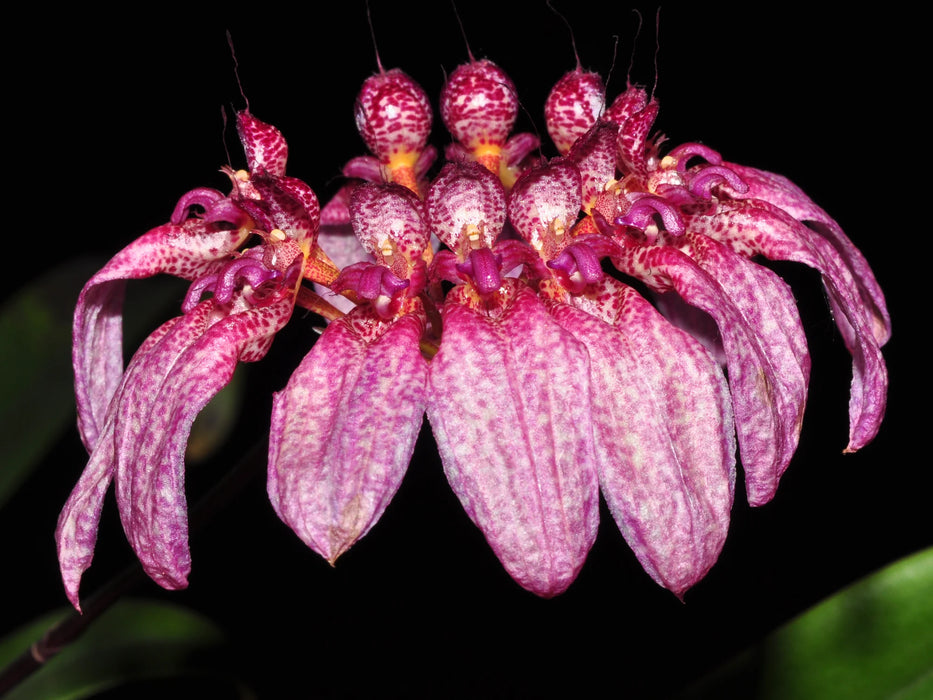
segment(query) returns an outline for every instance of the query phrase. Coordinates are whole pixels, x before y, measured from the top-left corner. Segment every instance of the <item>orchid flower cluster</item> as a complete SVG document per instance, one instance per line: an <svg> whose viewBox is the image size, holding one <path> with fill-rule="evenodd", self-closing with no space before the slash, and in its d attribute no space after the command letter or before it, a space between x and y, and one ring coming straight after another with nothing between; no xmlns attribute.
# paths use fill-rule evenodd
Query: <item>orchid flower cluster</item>
<svg viewBox="0 0 933 700"><path fill-rule="evenodd" d="M60 517L56 537L67 597L78 607L80 578L91 563L104 496L112 481L125 534L149 576L166 589L185 587L190 568L184 477L184 450L194 417L229 380L238 362L260 361L297 306L316 312L330 322L272 404L267 491L276 514L311 548L332 564L377 522L404 478L425 413L433 431L449 484L509 574L524 588L546 598L563 592L577 576L596 537L601 492L617 525L649 576L680 598L717 560L727 534L739 450L750 504L768 503L796 449L806 402L811 359L790 287L754 257L805 263L821 273L836 323L853 358L848 452L866 445L879 430L886 402L887 374L881 351L891 327L882 293L863 257L834 220L784 177L729 162L700 142L669 147L652 129L660 107L653 95L633 84L608 105L602 79L578 67L558 80L545 105L546 127L559 156L545 160L536 135L512 132L520 106L516 86L496 64L472 59L451 74L440 96L440 115L452 138L440 169L430 138L433 114L426 92L401 70L381 70L364 82L355 107L357 126L371 154L354 158L343 168L348 182L322 211L310 186L286 173L287 145L279 131L243 110L236 118L248 170L225 168L231 191L198 188L182 196L169 220L119 252L82 290L74 316L74 361L79 430L91 457ZM125 281L165 273L192 281L181 312L150 335L124 369L121 347L122 300Z"/></svg>

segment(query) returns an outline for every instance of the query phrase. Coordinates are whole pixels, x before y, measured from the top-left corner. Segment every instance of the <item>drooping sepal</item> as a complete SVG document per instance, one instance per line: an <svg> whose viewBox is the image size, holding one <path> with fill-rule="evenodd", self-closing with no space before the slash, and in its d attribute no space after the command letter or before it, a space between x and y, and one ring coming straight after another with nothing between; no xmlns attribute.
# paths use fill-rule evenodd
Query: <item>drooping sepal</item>
<svg viewBox="0 0 933 700"><path fill-rule="evenodd" d="M190 567L184 477L184 453L193 420L205 405L229 381L239 360L256 358L258 346L267 350L270 338L287 322L293 308L290 298L259 308L243 308L237 299L224 308L213 300L204 301L189 313L164 324L140 348L131 361L107 413L100 440L91 455L89 464L60 515L56 538L66 593L77 608L80 579L91 561L104 494L111 478L115 481L117 502L126 536L148 575L165 589L185 588Z"/></svg>
<svg viewBox="0 0 933 700"><path fill-rule="evenodd" d="M589 364L585 348L556 325L532 290L515 279L504 280L502 301L494 309L474 304L466 287L457 287L449 294L443 310L445 337L429 368L428 414L449 482L472 520L482 531L509 574L523 587L546 598L564 591L576 577L595 538L598 521L598 494L590 401Z"/></svg>
<svg viewBox="0 0 933 700"><path fill-rule="evenodd" d="M723 201L715 211L691 216L689 220L691 229L704 233L746 256L762 255L770 259L795 261L808 265L821 273L836 323L853 359L853 376L849 401L850 434L846 452L856 451L872 440L879 429L886 408L888 379L886 366L880 349L881 341L889 333L884 317L848 264L842 252L821 234L797 221L788 213L762 200Z"/></svg>
<svg viewBox="0 0 933 700"><path fill-rule="evenodd" d="M407 468L423 418L426 397L427 365L418 347L425 324L423 312L406 314L393 321L385 321L368 306L361 306L330 324L294 373L283 391L275 394L270 437L268 487L270 500L279 517L311 548L332 564L378 521L401 482Z"/></svg>
<svg viewBox="0 0 933 700"><path fill-rule="evenodd" d="M759 505L769 501L796 448L805 407L809 359L794 354L785 334L791 319L777 327L760 323L768 313L758 305L771 293L781 289L776 280L767 279L767 292L740 306L714 277L689 256L669 246L642 245L624 237L619 240L621 251L611 258L620 271L642 280L656 291L663 292L674 290L689 304L706 312L715 320L720 332L726 358L742 464L745 469L749 503ZM736 260L712 262L712 258L706 258L708 264L716 267L717 273L741 275L741 266L730 267ZM793 299L784 284L783 294ZM758 281L754 273L749 281Z"/></svg>
<svg viewBox="0 0 933 700"><path fill-rule="evenodd" d="M145 278L165 273L192 280L209 271L213 265L227 257L241 245L250 234L247 226L231 228L194 218L179 224L166 224L151 230L122 250L85 284L76 305L73 322L73 361L79 430L86 448L91 452L96 446L110 401L120 382L123 371L122 330L123 300L126 280ZM246 214L238 209L243 220L247 220Z"/></svg>
<svg viewBox="0 0 933 700"><path fill-rule="evenodd" d="M548 309L565 330L586 344L591 364L594 429L600 487L617 524L645 570L661 585L679 596L703 578L717 559L727 535L734 490L735 468L735 441L731 404L726 380L714 360L693 338L673 326L633 290L609 278L599 291L614 301L599 308L601 314L611 310L604 320L590 314L588 299L574 298L572 304L550 303Z"/></svg>

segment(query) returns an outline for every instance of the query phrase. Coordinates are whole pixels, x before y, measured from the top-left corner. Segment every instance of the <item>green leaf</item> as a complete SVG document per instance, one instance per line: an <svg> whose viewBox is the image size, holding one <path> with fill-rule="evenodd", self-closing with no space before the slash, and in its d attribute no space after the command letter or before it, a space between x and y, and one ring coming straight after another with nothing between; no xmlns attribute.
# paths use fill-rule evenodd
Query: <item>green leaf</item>
<svg viewBox="0 0 933 700"><path fill-rule="evenodd" d="M73 425L75 410L71 356L71 331L74 306L83 284L103 265L99 259L83 258L70 261L46 273L11 297L0 309L0 441L5 449L0 473L0 509L17 490L67 428ZM177 305L185 290L175 279L160 278L146 281L145 293L130 286L126 307L126 338L134 343L153 330L165 316L167 304Z"/></svg>
<svg viewBox="0 0 933 700"><path fill-rule="evenodd" d="M185 459L189 468L210 458L226 442L234 428L244 401L244 373L238 369L229 384L219 391L194 420L187 444Z"/></svg>
<svg viewBox="0 0 933 700"><path fill-rule="evenodd" d="M841 591L780 628L760 643L690 690L683 698L756 698L766 700L864 700L882 698L917 700L933 698L933 552L932 548L897 562Z"/></svg>
<svg viewBox="0 0 933 700"><path fill-rule="evenodd" d="M223 638L217 626L202 615L175 605L160 602L125 600L117 603L90 626L85 633L7 695L5 700L66 700L83 698L126 683L162 678L210 674L231 688L230 674L219 668L219 662L209 654L220 648ZM39 639L50 625L68 615L70 611L47 615L0 640L0 667L6 666Z"/></svg>
<svg viewBox="0 0 933 700"><path fill-rule="evenodd" d="M4 447L3 467L0 471L0 508L16 490L74 417L74 398L70 355L71 343L71 322L75 301L82 286L100 265L98 260L81 259L70 262L43 275L7 301L0 311L0 442Z"/></svg>

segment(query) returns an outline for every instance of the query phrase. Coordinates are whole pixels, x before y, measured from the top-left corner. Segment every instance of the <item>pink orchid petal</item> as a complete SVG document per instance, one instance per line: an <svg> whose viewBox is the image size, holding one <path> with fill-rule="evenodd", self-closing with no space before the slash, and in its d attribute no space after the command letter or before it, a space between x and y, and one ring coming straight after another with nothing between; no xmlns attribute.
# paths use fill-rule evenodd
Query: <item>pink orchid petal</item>
<svg viewBox="0 0 933 700"><path fill-rule="evenodd" d="M872 440L878 431L885 411L888 381L886 366L879 347L889 328L877 314L875 305L866 306L858 283L839 250L820 234L798 222L787 213L762 200L743 200L722 203L720 210L709 216L698 215L690 218L690 229L705 233L745 255L762 255L773 260L789 260L805 264L821 272L837 325L853 358L853 374L849 406L850 428L848 452L857 450Z"/></svg>
<svg viewBox="0 0 933 700"><path fill-rule="evenodd" d="M421 201L412 191L400 185L363 183L352 191L349 206L352 228L363 247L379 261L384 257L383 246L390 245L390 250L401 254L404 260L393 260L394 254L390 253L386 262L398 274L407 272L408 266L421 257L429 242L430 234L423 220L423 209Z"/></svg>
<svg viewBox="0 0 933 700"><path fill-rule="evenodd" d="M760 470L755 461L744 463L748 440L744 432L744 424L739 421L739 442L742 447L748 500L754 505L766 503L774 496L781 476L797 447L807 393L811 364L806 339L791 289L775 273L744 258L723 245L701 234L689 233L684 237L690 256L713 277L748 323L757 330L757 334L766 349L769 364L776 369L770 379L772 390L779 385L777 396L789 398L781 406L781 432L784 438L783 457L772 469Z"/></svg>
<svg viewBox="0 0 933 700"><path fill-rule="evenodd" d="M582 180L582 208L588 212L593 209L600 194L604 193L606 185L614 179L616 162L615 141L618 128L609 122L600 122L577 140L567 157L578 167Z"/></svg>
<svg viewBox="0 0 933 700"><path fill-rule="evenodd" d="M532 153L540 148L540 140L538 136L534 134L525 132L521 132L510 137L507 142L501 153L502 160L508 167L516 170L525 163Z"/></svg>
<svg viewBox="0 0 933 700"><path fill-rule="evenodd" d="M115 400L116 496L124 529L128 539L148 575L166 589L185 588L190 567L187 533L187 513L184 489L184 454L192 423L203 408L230 380L239 360L258 343L272 336L285 325L292 312L292 300L288 298L267 306L230 313L211 300L203 302L193 311L180 319L160 340L143 354L137 353L128 369L119 398Z"/></svg>
<svg viewBox="0 0 933 700"><path fill-rule="evenodd" d="M392 322L384 322L369 306L362 306L330 324L291 377L285 389L275 395L270 438L268 486L269 497L278 515L309 546L332 564L377 522L400 485L411 458L425 409L427 364L418 347L425 321L420 315L408 314Z"/></svg>
<svg viewBox="0 0 933 700"><path fill-rule="evenodd" d="M285 172L288 150L287 143L278 129L255 118L247 111L242 111L237 114L237 129L247 158L248 168L251 173L265 172L273 176L283 176Z"/></svg>
<svg viewBox="0 0 933 700"><path fill-rule="evenodd" d="M884 345L890 337L891 321L883 293L867 261L861 252L845 234L839 224L817 205L795 184L781 175L731 163L723 163L749 186L746 193L730 192L737 199L751 199L764 201L786 212L797 221L810 225L812 229L827 239L838 252L855 281L863 304L870 312L872 320L872 328L879 345Z"/></svg>
<svg viewBox="0 0 933 700"><path fill-rule="evenodd" d="M60 514L55 534L59 562L66 594L73 606L80 612L79 588L82 575L90 566L93 556L101 513L105 497L113 476L114 455L113 444L113 420L104 425L101 442L92 454L90 460Z"/></svg>
<svg viewBox="0 0 933 700"><path fill-rule="evenodd" d="M754 289L780 290L777 279L764 282L764 277L746 269L734 259L706 258L706 263L727 279L727 290L694 260L669 246L644 246L629 244L612 260L620 270L644 281L657 291L669 291L672 287L687 302L702 309L715 319L720 331L727 359L729 381L743 466L746 473L748 501L753 505L761 505L770 499L796 448L806 399L806 373L801 363L805 361L788 348L787 328L793 325L788 318L780 324L764 323L767 315L758 305L763 300L771 301L769 296L755 296ZM753 284L752 290L741 292L741 284ZM738 294L736 300L730 299L730 293Z"/></svg>
<svg viewBox="0 0 933 700"><path fill-rule="evenodd" d="M500 235L506 222L506 193L498 177L479 164L466 161L453 161L444 167L429 189L425 202L426 219L432 232L464 260L472 248L479 245L490 247Z"/></svg>
<svg viewBox="0 0 933 700"><path fill-rule="evenodd" d="M620 529L642 565L655 581L679 596L703 578L718 558L728 531L735 481L735 443L732 411L727 383L719 367L698 342L666 321L650 304L631 289L609 279L603 289L613 300L613 319L604 320L567 304L551 304L548 309L564 329L586 344L590 357L596 443L601 490ZM589 302L580 296L572 300L588 306Z"/></svg>
<svg viewBox="0 0 933 700"><path fill-rule="evenodd" d="M523 587L546 598L564 591L576 577L595 538L598 522L598 491L590 405L589 364L585 348L556 325L532 290L516 280L506 279L502 304L493 312L469 306L469 293L463 286L450 291L443 310L444 340L429 368L428 414L449 482L472 520L482 531L507 571Z"/></svg>
<svg viewBox="0 0 933 700"><path fill-rule="evenodd" d="M544 111L547 130L560 155L566 155L580 138L593 127L605 108L605 86L599 73L584 71L578 66L575 70L565 74L552 88L545 103Z"/></svg>
<svg viewBox="0 0 933 700"><path fill-rule="evenodd" d="M605 110L604 119L616 125L620 126L634 116L643 111L648 104L648 95L644 89L637 85L628 84L626 90L615 98L609 107Z"/></svg>
<svg viewBox="0 0 933 700"><path fill-rule="evenodd" d="M116 458L114 437L116 402L112 402L103 425L100 439L92 452L88 463L60 514L55 535L60 566L67 597L80 612L79 591L81 578L91 563L95 546L100 516L106 492L112 480ZM168 321L147 338L137 352L137 356L143 357L167 335L181 317Z"/></svg>
<svg viewBox="0 0 933 700"><path fill-rule="evenodd" d="M620 169L626 174L632 173L646 179L650 171L648 154L649 138L649 133L657 117L659 110L659 103L652 98L643 109L633 114L625 121L621 123L617 140L617 145ZM641 90L630 86L629 90Z"/></svg>
<svg viewBox="0 0 933 700"><path fill-rule="evenodd" d="M569 241L569 233L580 212L582 199L582 179L579 171L570 159L554 159L549 163L526 170L517 180L510 193L508 203L509 220L519 235L546 259L551 260Z"/></svg>
<svg viewBox="0 0 933 700"><path fill-rule="evenodd" d="M226 257L239 247L249 235L248 229L215 230L213 226L198 220L189 220L181 225L166 224L148 232L121 251L87 282L78 299L73 320L73 360L79 431L89 453L96 446L110 400L119 385L123 370L122 339L122 311L125 280L146 278L163 272L192 280L208 271L215 261Z"/></svg>

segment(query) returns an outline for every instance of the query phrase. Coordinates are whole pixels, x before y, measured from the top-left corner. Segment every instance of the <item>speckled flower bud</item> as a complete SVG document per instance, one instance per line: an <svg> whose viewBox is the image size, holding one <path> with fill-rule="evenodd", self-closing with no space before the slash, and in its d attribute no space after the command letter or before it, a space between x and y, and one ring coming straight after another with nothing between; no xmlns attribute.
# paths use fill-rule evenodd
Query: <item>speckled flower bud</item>
<svg viewBox="0 0 933 700"><path fill-rule="evenodd" d="M597 73L584 71L578 68L564 75L552 89L545 104L545 117L548 133L561 155L566 155L577 139L587 132L596 122L605 107L605 87L601 78Z"/></svg>
<svg viewBox="0 0 933 700"><path fill-rule="evenodd" d="M422 88L411 78L400 70L394 69L371 76L365 81L357 98L355 112L357 128L370 150L387 169L391 180L415 190L415 165L428 140L433 117L428 97Z"/></svg>
<svg viewBox="0 0 933 700"><path fill-rule="evenodd" d="M517 118L519 104L514 84L501 68L489 60L481 60L462 65L455 70L442 90L440 101L441 118L451 135L480 162L494 172L498 172L499 152L506 142Z"/></svg>

